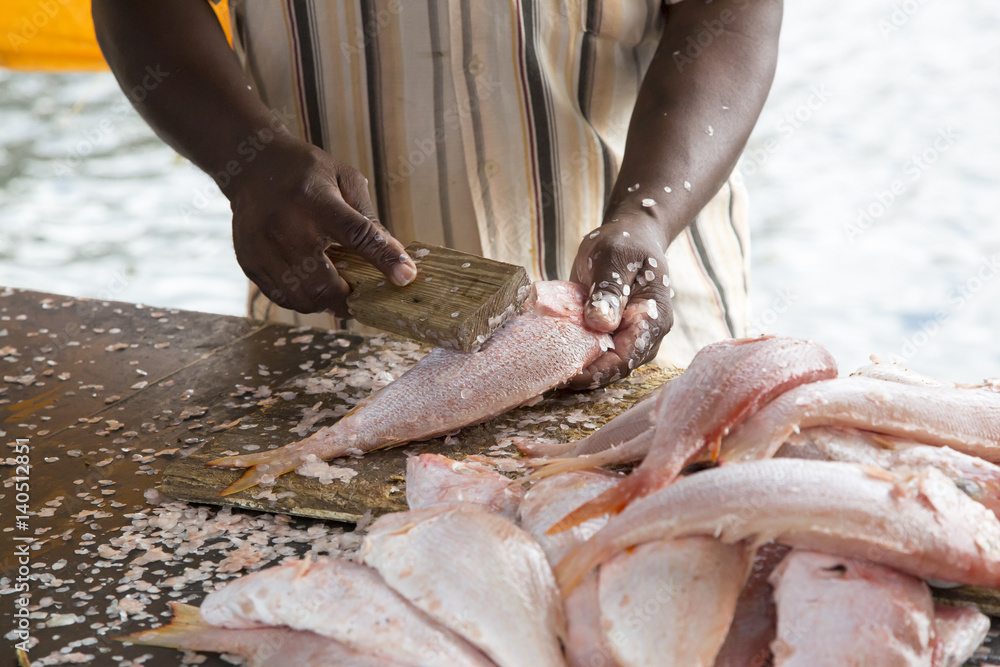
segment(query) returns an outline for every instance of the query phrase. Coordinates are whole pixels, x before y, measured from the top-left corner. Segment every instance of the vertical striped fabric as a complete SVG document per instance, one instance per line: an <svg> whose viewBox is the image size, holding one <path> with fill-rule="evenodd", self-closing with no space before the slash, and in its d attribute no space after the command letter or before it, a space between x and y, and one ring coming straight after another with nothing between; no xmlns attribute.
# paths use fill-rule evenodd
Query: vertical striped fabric
<svg viewBox="0 0 1000 667"><path fill-rule="evenodd" d="M663 28L659 0L377 0L231 0L234 47L267 104L288 119L290 129L370 177L372 198L382 222L404 245L416 239L523 265L535 279L567 278L581 238L598 225L621 161L632 107ZM730 180L668 252L668 264L674 289L675 329L665 338L659 363L685 364L698 348L712 341L745 334L747 323L748 234L743 190ZM336 326L328 314L304 316L279 309L251 287L251 316L313 326Z"/></svg>

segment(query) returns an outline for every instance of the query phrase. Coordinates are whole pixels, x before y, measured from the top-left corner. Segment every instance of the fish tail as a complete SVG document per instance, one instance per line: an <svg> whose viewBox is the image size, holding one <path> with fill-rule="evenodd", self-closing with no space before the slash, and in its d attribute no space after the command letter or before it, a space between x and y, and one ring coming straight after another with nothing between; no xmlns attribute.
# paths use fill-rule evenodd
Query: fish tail
<svg viewBox="0 0 1000 667"><path fill-rule="evenodd" d="M651 492L662 485L657 477L648 470L638 469L615 486L608 489L596 497L571 512L546 531L548 535L556 534L570 529L590 519L610 514L617 514L634 500Z"/></svg>
<svg viewBox="0 0 1000 667"><path fill-rule="evenodd" d="M310 452L298 442L281 448L247 456L243 455L218 459L208 462L208 465L231 467L249 467L242 476L219 493L218 498L245 490L259 484L267 478L276 478L297 468L305 462Z"/></svg>
<svg viewBox="0 0 1000 667"><path fill-rule="evenodd" d="M174 618L166 625L153 629L114 638L118 641L136 644L195 650L219 650L206 643L208 633L217 634L220 629L207 623L201 616L199 607L176 602L169 602Z"/></svg>

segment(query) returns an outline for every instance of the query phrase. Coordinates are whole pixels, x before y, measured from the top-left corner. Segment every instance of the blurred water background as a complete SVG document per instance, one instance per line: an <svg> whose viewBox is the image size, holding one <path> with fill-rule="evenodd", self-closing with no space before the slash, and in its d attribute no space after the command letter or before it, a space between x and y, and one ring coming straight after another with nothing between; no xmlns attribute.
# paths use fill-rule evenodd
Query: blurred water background
<svg viewBox="0 0 1000 667"><path fill-rule="evenodd" d="M850 0L844 3L787 2L779 67L772 92L740 166L751 192L754 330L812 338L826 344L847 371L866 362L869 353L902 360L920 372L965 382L1000 375L1000 278L1000 167L1000 13L990 0L970 0L957 6L939 0ZM244 314L245 281L232 253L228 204L209 179L160 142L128 106L110 74L54 75L0 71L0 284L73 295L97 297L237 315Z"/></svg>

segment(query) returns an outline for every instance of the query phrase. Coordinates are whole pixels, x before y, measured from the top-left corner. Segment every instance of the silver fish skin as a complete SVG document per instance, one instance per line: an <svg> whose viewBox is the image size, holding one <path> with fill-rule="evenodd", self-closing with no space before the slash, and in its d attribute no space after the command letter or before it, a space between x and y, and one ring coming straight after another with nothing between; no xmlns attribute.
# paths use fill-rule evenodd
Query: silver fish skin
<svg viewBox="0 0 1000 667"><path fill-rule="evenodd" d="M720 441L735 426L773 398L799 385L837 376L836 362L825 348L809 341L788 338L762 337L713 343L700 350L686 371L660 393L652 445L642 463L617 486L565 517L553 530L563 530L591 517L620 511L631 502L673 482L687 464L695 460L705 451L717 452Z"/></svg>
<svg viewBox="0 0 1000 667"><path fill-rule="evenodd" d="M770 664L771 657L770 644L776 637L776 611L773 599L773 589L768 579L775 568L792 549L786 546L770 542L760 546L756 551L750 573L738 600L726 639L716 657L714 667L763 667Z"/></svg>
<svg viewBox="0 0 1000 667"><path fill-rule="evenodd" d="M476 352L468 353L436 347L404 375L364 400L351 412L336 423L300 441L275 450L212 460L208 465L251 469L219 495L228 495L276 477L302 465L311 453L322 460L436 437L488 419L534 399L571 378L612 346L610 335L589 330L583 324L583 306L588 292L579 284L562 281L535 282L532 296L520 314L509 321Z"/></svg>
<svg viewBox="0 0 1000 667"><path fill-rule="evenodd" d="M972 498L1000 517L1000 467L977 457L961 453L945 446L937 447L854 429L839 429L832 427L813 427L790 436L774 456L780 457L849 462L892 470L899 468L922 469L932 467L943 473Z"/></svg>
<svg viewBox="0 0 1000 667"><path fill-rule="evenodd" d="M709 537L692 537L645 543L628 552L621 553L599 568L599 596L602 624L610 647L621 667L658 667L662 665L683 665L687 667L711 667L725 639L750 563L750 554L745 543L726 544Z"/></svg>
<svg viewBox="0 0 1000 667"><path fill-rule="evenodd" d="M777 638L772 644L775 667L841 667L845 665L877 665L881 667L932 667L934 645L934 607L930 591L922 581L889 568L860 560L798 550L787 555L771 575L777 609Z"/></svg>
<svg viewBox="0 0 1000 667"><path fill-rule="evenodd" d="M554 534L548 534L548 530L569 512L614 486L621 480L621 476L603 471L579 471L552 476L535 483L528 491L519 508L520 524L542 547L550 563L554 566L571 550L592 536L607 523L607 516L593 518L569 530Z"/></svg>
<svg viewBox="0 0 1000 667"><path fill-rule="evenodd" d="M933 667L961 667L970 659L985 640L991 624L989 617L971 607L956 607L940 604L935 606L935 631L936 637Z"/></svg>
<svg viewBox="0 0 1000 667"><path fill-rule="evenodd" d="M241 577L207 596L201 606L201 616L210 625L234 629L257 629L263 626L284 626L298 630L306 630L334 639L355 650L391 660L422 665L462 665L485 667L493 664L464 639L434 621L389 587L376 571L353 562L327 558L314 561L292 561Z"/></svg>
<svg viewBox="0 0 1000 667"><path fill-rule="evenodd" d="M392 587L413 604L443 625L472 642L500 667L561 667L564 663L560 640L566 634L562 601L549 565L541 548L527 533L499 516L451 507L387 514L372 524L358 557L366 564L376 569Z"/></svg>
<svg viewBox="0 0 1000 667"><path fill-rule="evenodd" d="M817 426L851 427L909 439L927 445L948 446L958 451L1000 464L1000 393L984 388L957 388L911 385L862 377L847 377L808 384L793 389L780 396L735 428L723 441L719 459L728 464L771 457L794 431Z"/></svg>
<svg viewBox="0 0 1000 667"><path fill-rule="evenodd" d="M556 567L556 577L564 594L572 590L583 574L627 548L650 541L698 535L715 536L729 543L753 537L759 544L772 540L794 547L868 559L922 577L1000 588L1000 523L992 513L960 491L951 481L935 469L894 473L852 464L788 459L773 459L705 470L689 476L630 505L590 539L574 549Z"/></svg>
<svg viewBox="0 0 1000 667"><path fill-rule="evenodd" d="M516 521L520 503L526 491L519 484L512 484L512 480L482 464L471 461L459 461L437 454L422 454L408 458L406 474L406 499L411 510L424 509L435 507L471 507L486 512L495 513L511 521Z"/></svg>
<svg viewBox="0 0 1000 667"><path fill-rule="evenodd" d="M248 629L230 629L210 625L202 619L197 607L174 602L170 604L175 616L169 625L117 638L118 640L136 644L175 648L185 650L223 653L241 656L249 667L270 667L278 662L299 667L327 667L333 663L341 667L417 667L417 663L403 663L381 656L359 653L332 639L307 631L294 630L286 627L264 627Z"/></svg>

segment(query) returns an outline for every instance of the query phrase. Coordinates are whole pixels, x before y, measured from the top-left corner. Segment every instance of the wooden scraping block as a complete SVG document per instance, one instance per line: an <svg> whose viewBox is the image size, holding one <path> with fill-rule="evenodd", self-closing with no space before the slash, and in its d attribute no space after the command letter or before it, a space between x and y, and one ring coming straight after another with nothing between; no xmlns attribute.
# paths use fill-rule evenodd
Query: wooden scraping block
<svg viewBox="0 0 1000 667"><path fill-rule="evenodd" d="M530 282L523 267L423 243L411 243L406 249L417 265L418 275L412 283L404 287L396 286L380 272L357 255L336 245L325 251L338 272L353 287L347 303L355 318L361 323L433 345L470 352L477 349L518 310L530 293Z"/></svg>

